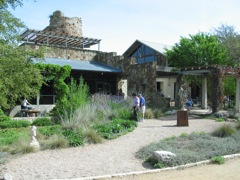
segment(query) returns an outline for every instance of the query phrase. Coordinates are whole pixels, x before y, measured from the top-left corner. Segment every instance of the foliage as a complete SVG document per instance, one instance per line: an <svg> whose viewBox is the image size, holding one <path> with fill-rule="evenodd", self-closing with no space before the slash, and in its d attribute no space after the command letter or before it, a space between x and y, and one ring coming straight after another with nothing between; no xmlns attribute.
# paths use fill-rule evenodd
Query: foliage
<svg viewBox="0 0 240 180"><path fill-rule="evenodd" d="M224 94L229 96L230 97L235 96L236 94L236 86L237 88L236 82L236 78L232 76L225 76L223 81L224 85L223 83L224 87Z"/></svg>
<svg viewBox="0 0 240 180"><path fill-rule="evenodd" d="M84 132L84 134L85 142L90 144L92 143L96 144L97 143L101 143L103 142L103 138L95 131L97 130L91 129L86 129Z"/></svg>
<svg viewBox="0 0 240 180"><path fill-rule="evenodd" d="M28 127L32 124L28 121L26 120L9 120L11 121L6 121L0 122L0 129L11 128L17 128L24 127Z"/></svg>
<svg viewBox="0 0 240 180"><path fill-rule="evenodd" d="M67 95L67 100L69 100L63 103L65 104L62 104L62 108L58 108L58 113L61 114L64 112L65 114L65 118L69 118L71 113L76 111L78 108L87 104L89 96L89 89L87 85L84 81L82 77L81 76L79 84L77 85L76 81L73 79L71 79L71 83L69 85L69 92Z"/></svg>
<svg viewBox="0 0 240 180"><path fill-rule="evenodd" d="M211 158L211 162L217 164L224 164L225 160L224 157L219 156L215 156Z"/></svg>
<svg viewBox="0 0 240 180"><path fill-rule="evenodd" d="M38 127L38 132L44 135L45 136L49 137L55 134L56 134L60 135L62 132L62 127L59 125L54 125L52 126L48 126Z"/></svg>
<svg viewBox="0 0 240 180"><path fill-rule="evenodd" d="M7 145L11 144L19 139L24 138L25 138L29 137L29 128L13 128L9 129L0 129L0 146Z"/></svg>
<svg viewBox="0 0 240 180"><path fill-rule="evenodd" d="M236 125L236 129L239 130L240 130L240 121L238 121Z"/></svg>
<svg viewBox="0 0 240 180"><path fill-rule="evenodd" d="M51 119L46 117L41 117L43 118L38 118L33 121L32 124L32 125L39 126L48 126L52 125Z"/></svg>
<svg viewBox="0 0 240 180"><path fill-rule="evenodd" d="M172 49L166 49L166 53L165 53L170 63L170 66L179 67L183 67L202 66L220 64L228 65L229 63L227 59L226 51L224 46L218 42L218 39L214 36L207 34L201 33L199 33L195 35L189 35L189 38L183 37L180 40L180 42L175 44Z"/></svg>
<svg viewBox="0 0 240 180"><path fill-rule="evenodd" d="M92 99L92 103L94 107L95 106L98 111L98 116L101 120L106 121L110 120L114 118L119 118L128 119L131 117L132 113L132 107L131 105L132 99L130 98L125 99L114 96L99 93L95 93Z"/></svg>
<svg viewBox="0 0 240 180"><path fill-rule="evenodd" d="M80 106L82 106L86 105L89 99L89 89L87 85L84 81L82 77L81 77L79 81L79 84L77 84L75 80L71 79L71 81L66 90L64 96L66 97L60 100L58 100L55 107L53 111L53 113L57 118L61 119L70 118L71 114L75 112Z"/></svg>
<svg viewBox="0 0 240 180"><path fill-rule="evenodd" d="M83 134L80 130L76 130L74 131L70 129L64 129L62 133L67 139L69 143L69 145L73 147L80 146L84 144L84 138Z"/></svg>
<svg viewBox="0 0 240 180"><path fill-rule="evenodd" d="M51 136L46 140L42 142L41 143L41 149L45 150L46 149L54 149L65 148L69 147L69 143L67 139L62 135L59 135L55 134Z"/></svg>
<svg viewBox="0 0 240 180"><path fill-rule="evenodd" d="M164 115L161 109L154 108L152 111L153 111L154 117L155 118L157 119L164 116Z"/></svg>
<svg viewBox="0 0 240 180"><path fill-rule="evenodd" d="M111 139L116 137L124 133L132 131L137 125L137 123L135 121L119 119L120 118L117 118L112 120L107 122L107 123L94 126L94 130L95 128L99 134L100 133L103 137L107 139Z"/></svg>
<svg viewBox="0 0 240 180"><path fill-rule="evenodd" d="M147 108L146 107L145 114L144 115L145 119L153 119L155 116L153 111L151 110L153 109Z"/></svg>
<svg viewBox="0 0 240 180"><path fill-rule="evenodd" d="M27 139L22 139L20 138L19 140L14 142L14 143L7 147L4 147L2 150L5 152L7 152L14 155L15 154L25 154L29 153L36 152L38 149L33 146L30 145L29 140L30 142L29 138Z"/></svg>
<svg viewBox="0 0 240 180"><path fill-rule="evenodd" d="M18 46L19 34L19 30L24 27L24 26L20 19L15 17L8 11L8 7L16 8L18 6L23 4L21 0L12 1L8 0L6 1L1 1L0 6L2 7L0 10L0 17L1 21L0 28L0 92L1 90L0 99L0 106L4 109L9 109L14 106L16 101L18 101L24 97L29 97L27 98L35 97L39 91L42 84L42 76L39 70L36 68L30 58L37 58L44 59L44 48L40 48L37 50L35 50L21 46Z"/></svg>
<svg viewBox="0 0 240 180"><path fill-rule="evenodd" d="M229 125L225 124L223 125L217 129L211 134L214 136L221 137L225 137L230 136L236 133L235 129Z"/></svg>
<svg viewBox="0 0 240 180"><path fill-rule="evenodd" d="M69 112L65 112L66 115L63 115L61 118L61 123L64 128L76 130L81 128L83 129L87 129L91 127L95 124L99 122L97 111L96 107L89 104L88 105L79 107L79 108L70 114L66 114Z"/></svg>
<svg viewBox="0 0 240 180"><path fill-rule="evenodd" d="M225 24L221 24L219 27L215 28L214 28L212 33L217 37L219 41L226 49L227 54L229 58L230 63L232 66L239 67L240 48L240 36L238 32L236 32L235 28L236 27Z"/></svg>
<svg viewBox="0 0 240 180"><path fill-rule="evenodd" d="M5 114L1 108L0 106L0 122L6 121L10 121L12 119L10 117L5 115Z"/></svg>
<svg viewBox="0 0 240 180"><path fill-rule="evenodd" d="M238 153L240 150L240 133L234 134L225 138L214 137L209 134L203 133L193 133L186 136L181 136L173 138L169 138L162 140L157 143L153 143L141 149L136 153L136 157L140 158L144 160L149 160L152 156L152 152L158 150L169 151L177 155L172 160L168 162L164 162L164 166L174 166L186 164L204 160L209 159L215 156L221 156L229 154Z"/></svg>
<svg viewBox="0 0 240 180"><path fill-rule="evenodd" d="M216 118L216 121L219 122L224 122L226 120L223 118Z"/></svg>
<svg viewBox="0 0 240 180"><path fill-rule="evenodd" d="M71 67L67 65L68 66L63 66L48 64L46 64L48 65L39 63L35 66L39 69L43 72L44 72L44 82L47 84L52 81L53 81L54 86L56 95L56 105L52 111L51 112L53 116L58 117L59 114L62 114L61 110L65 107L64 106L68 100L67 97L69 94L69 88L65 81L70 75L71 69Z"/></svg>

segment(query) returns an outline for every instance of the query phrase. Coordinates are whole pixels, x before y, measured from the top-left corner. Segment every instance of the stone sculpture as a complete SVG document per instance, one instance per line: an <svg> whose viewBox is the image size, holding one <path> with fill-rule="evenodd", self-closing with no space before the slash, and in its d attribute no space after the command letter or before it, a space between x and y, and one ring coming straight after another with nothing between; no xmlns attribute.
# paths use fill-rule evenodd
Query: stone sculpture
<svg viewBox="0 0 240 180"><path fill-rule="evenodd" d="M185 106L187 99L188 96L187 91L185 85L181 85L181 86L179 90L178 94L180 98L181 108L180 110L182 110L186 111L187 109L186 110Z"/></svg>
<svg viewBox="0 0 240 180"><path fill-rule="evenodd" d="M30 146L34 146L35 148L39 148L40 147L39 143L36 138L36 134L37 128L36 126L30 126L30 131L31 139Z"/></svg>

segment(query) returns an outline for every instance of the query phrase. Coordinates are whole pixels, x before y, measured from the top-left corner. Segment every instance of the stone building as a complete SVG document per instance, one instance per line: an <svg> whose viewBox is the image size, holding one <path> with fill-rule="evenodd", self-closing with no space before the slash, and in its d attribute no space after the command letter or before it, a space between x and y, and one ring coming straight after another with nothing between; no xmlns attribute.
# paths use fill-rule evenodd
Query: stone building
<svg viewBox="0 0 240 180"><path fill-rule="evenodd" d="M32 48L39 48L39 46L45 46L50 50L45 55L45 63L63 65L70 65L72 68L71 76L75 78L82 76L89 86L91 93L102 92L115 95L121 92L130 97L133 92L145 94L150 97L161 92L169 99L175 100L176 74L172 72L163 53L164 46L160 44L137 40L126 50L122 56L117 56L116 52L101 52L99 44L101 40L93 38L87 38L82 35L82 23L81 18L75 18L64 17L63 13L59 11L55 11L50 17L50 25L44 29L39 31L28 29L23 32L21 36L23 42L22 46L29 46ZM48 100L44 100L44 97L50 97L54 98L54 90L42 91L40 95L40 104L44 104ZM98 45L98 50L96 51L86 49L94 45ZM50 103L55 103L51 99Z"/></svg>

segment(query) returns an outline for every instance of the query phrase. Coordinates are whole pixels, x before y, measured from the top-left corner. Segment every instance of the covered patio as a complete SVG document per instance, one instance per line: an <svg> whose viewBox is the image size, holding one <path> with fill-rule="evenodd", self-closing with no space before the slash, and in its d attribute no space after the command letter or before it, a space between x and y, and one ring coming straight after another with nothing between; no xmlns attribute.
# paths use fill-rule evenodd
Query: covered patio
<svg viewBox="0 0 240 180"><path fill-rule="evenodd" d="M210 77L211 81L211 91L212 113L214 113L222 109L223 99L224 96L222 79L223 80L224 76L233 76L235 77L237 82L236 91L235 108L236 112L240 112L240 69L226 66L213 65L215 66L194 67L184 68L180 69L177 79L177 93L179 89L179 88L183 81L182 82L182 77L183 75L187 75L202 76L201 90L201 109L206 109L208 108L207 85L207 77Z"/></svg>

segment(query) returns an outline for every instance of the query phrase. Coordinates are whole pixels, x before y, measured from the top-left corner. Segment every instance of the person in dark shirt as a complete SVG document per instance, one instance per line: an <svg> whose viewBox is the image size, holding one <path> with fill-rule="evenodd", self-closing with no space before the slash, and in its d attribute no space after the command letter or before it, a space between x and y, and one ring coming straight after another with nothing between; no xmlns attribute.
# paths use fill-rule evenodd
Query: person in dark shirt
<svg viewBox="0 0 240 180"><path fill-rule="evenodd" d="M138 96L140 100L140 106L139 104L140 108L141 116L141 120L139 121L144 122L144 116L146 108L145 98L140 94L138 94Z"/></svg>

